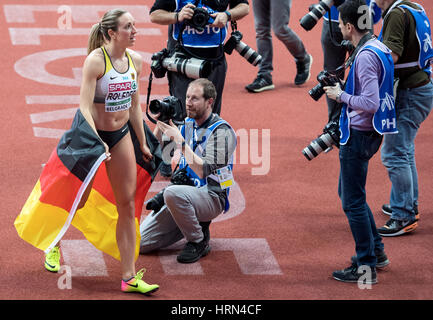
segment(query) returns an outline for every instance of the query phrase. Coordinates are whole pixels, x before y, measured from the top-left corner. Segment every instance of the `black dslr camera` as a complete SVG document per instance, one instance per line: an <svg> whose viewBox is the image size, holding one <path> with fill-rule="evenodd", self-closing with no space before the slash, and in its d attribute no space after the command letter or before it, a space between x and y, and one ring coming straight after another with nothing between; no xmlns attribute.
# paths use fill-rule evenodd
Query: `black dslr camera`
<svg viewBox="0 0 433 320"><path fill-rule="evenodd" d="M325 92L323 88L327 86L336 86L334 85L338 83L342 86L341 80L340 79L336 74L323 70L318 74L317 79L319 83L309 91L309 95L316 101L318 101L322 96Z"/></svg>
<svg viewBox="0 0 433 320"><path fill-rule="evenodd" d="M206 25L213 22L214 21L212 17L209 15L215 12L212 9L209 13L209 11L201 7L195 7L194 10L192 18L189 20L185 20L186 24L190 26L200 32L204 32L203 31Z"/></svg>
<svg viewBox="0 0 433 320"><path fill-rule="evenodd" d="M182 124L186 116L186 113L182 104L179 99L173 96L169 96L161 100L157 100L157 99L150 101L149 108L152 114L159 114L158 120L167 123L172 119L173 123L178 125Z"/></svg>
<svg viewBox="0 0 433 320"><path fill-rule="evenodd" d="M307 147L303 149L302 153L309 161L319 155L322 151L329 152L332 148L333 145L339 147L340 136L339 127L339 123L336 121L331 121L324 127L323 132L320 136L311 142Z"/></svg>
<svg viewBox="0 0 433 320"><path fill-rule="evenodd" d="M243 36L241 32L235 29L231 34L231 36L224 46L224 52L230 55L234 49L243 57L250 63L255 66L261 62L262 56L253 49L243 42L241 40Z"/></svg>
<svg viewBox="0 0 433 320"><path fill-rule="evenodd" d="M186 171L186 166L185 168L176 170L172 176L171 181L172 184L177 185L187 185L194 186L194 182L188 175ZM152 198L147 202L146 207L147 210L153 210L155 213L159 211L165 203L164 202L163 194L165 189L165 188L160 191Z"/></svg>

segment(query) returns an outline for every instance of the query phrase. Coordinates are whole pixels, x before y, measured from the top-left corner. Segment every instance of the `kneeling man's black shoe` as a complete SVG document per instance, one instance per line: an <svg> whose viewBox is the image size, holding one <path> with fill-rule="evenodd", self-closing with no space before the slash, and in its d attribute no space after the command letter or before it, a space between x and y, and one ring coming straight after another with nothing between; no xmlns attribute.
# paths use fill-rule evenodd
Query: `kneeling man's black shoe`
<svg viewBox="0 0 433 320"><path fill-rule="evenodd" d="M205 239L198 243L191 242L187 242L186 244L180 253L177 257L177 261L180 263L192 263L197 261L202 257L206 256L210 251L210 247L207 240Z"/></svg>
<svg viewBox="0 0 433 320"><path fill-rule="evenodd" d="M358 283L358 281L363 284L377 284L377 279L376 268L364 265L359 267L353 263L351 266L343 270L334 271L332 275L334 279L344 282L354 283Z"/></svg>

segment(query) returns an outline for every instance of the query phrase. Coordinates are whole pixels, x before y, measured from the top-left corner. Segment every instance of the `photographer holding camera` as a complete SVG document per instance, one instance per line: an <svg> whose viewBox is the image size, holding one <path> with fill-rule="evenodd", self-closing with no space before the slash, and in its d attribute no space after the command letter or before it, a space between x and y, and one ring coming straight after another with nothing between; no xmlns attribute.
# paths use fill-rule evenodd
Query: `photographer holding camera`
<svg viewBox="0 0 433 320"><path fill-rule="evenodd" d="M227 71L227 64L223 45L227 35L227 25L229 21L235 21L241 19L249 13L249 7L248 0L156 0L150 11L150 18L153 23L164 25L169 25L167 47L163 55L171 56L179 53L183 59L182 66L177 63L179 59L175 60L168 69L167 75L170 96L176 97L184 104L186 91L189 83L193 80L200 77L207 78L216 86L217 94L212 111L220 116L223 90ZM164 162L160 167L161 176L170 177L172 173L171 165ZM177 70L186 66L185 62L188 58L194 61L195 66L189 69L200 69L187 72L176 72ZM195 78L191 73L197 74Z"/></svg>
<svg viewBox="0 0 433 320"><path fill-rule="evenodd" d="M153 23L164 25L169 25L168 32L168 41L167 48L169 52L178 51L188 57L193 57L205 60L211 62L211 68L209 76L207 78L213 82L217 91L217 97L213 108L213 112L219 115L221 111L221 103L222 95L227 69L227 64L224 53L223 44L227 35L227 22L241 19L249 13L249 5L247 0L156 0L150 11L150 18ZM179 98L183 103L185 100L185 94L188 85L193 79L179 72L174 72L168 71L168 76L170 95ZM207 11L210 15L207 21L203 21L207 16L203 10ZM198 31L196 25L200 25Z"/></svg>
<svg viewBox="0 0 433 320"><path fill-rule="evenodd" d="M383 0L376 1L383 11L383 25L381 36L383 43L391 49L395 65L395 77L398 82L396 93L396 106L398 134L385 137L381 152L382 162L387 169L390 180L392 184L389 204L383 205L382 210L385 214L391 215L390 219L378 231L383 236L397 236L413 231L418 225L419 214L418 209L418 176L415 158L415 138L421 124L431 112L433 104L433 85L431 79L431 65L433 57L433 51L430 22L422 6L409 1Z"/></svg>
<svg viewBox="0 0 433 320"><path fill-rule="evenodd" d="M341 66L343 65L349 48L341 43L343 39L343 36L339 28L339 16L338 7L346 1L344 0L323 0L316 4L311 6L309 12L300 21L302 27L309 32L317 23L320 18L324 17L321 38L321 43L324 56L324 70L333 73ZM326 97L328 109L328 122L337 121L340 114L340 104L330 98ZM369 8L372 17L373 23L377 23L380 19L381 10L375 5L374 1L366 0L366 4ZM345 73L339 73L337 74L342 80ZM370 27L372 29L372 23Z"/></svg>
<svg viewBox="0 0 433 320"><path fill-rule="evenodd" d="M338 8L340 13L339 26L344 39L350 40L356 50L349 59L353 59L344 90L339 85L324 87L325 92L330 99L343 103L339 121L340 129L340 172L338 192L355 241L356 256L352 257L352 265L345 269L333 272L333 277L337 280L347 282L358 282L364 271L369 270L368 284L377 283L376 267L380 268L386 266L389 262L384 251L384 246L381 238L377 231L373 215L366 201L366 182L369 159L379 150L382 139L382 135L397 132L393 94L393 72L394 68L390 50L382 43L374 37L368 28L361 21L364 14L360 7L366 4L364 0L348 0Z"/></svg>
<svg viewBox="0 0 433 320"><path fill-rule="evenodd" d="M211 221L223 212L228 211L229 207L228 197L230 186L233 182L232 168L233 164L233 156L236 146L236 135L230 125L218 115L211 111L217 95L216 90L212 82L206 79L201 78L195 80L189 84L186 95L186 105L187 117L183 126L178 129L171 121L167 123L158 121L155 130L155 136L160 137L162 133L167 136L177 144L182 151L179 167L180 169L173 174L172 183L153 198L148 201L147 209L153 209L140 226L141 238L140 253L145 253L169 246L185 237L187 241L186 245L177 257L177 261L181 263L193 263L210 252L209 241L210 237L209 228Z"/></svg>

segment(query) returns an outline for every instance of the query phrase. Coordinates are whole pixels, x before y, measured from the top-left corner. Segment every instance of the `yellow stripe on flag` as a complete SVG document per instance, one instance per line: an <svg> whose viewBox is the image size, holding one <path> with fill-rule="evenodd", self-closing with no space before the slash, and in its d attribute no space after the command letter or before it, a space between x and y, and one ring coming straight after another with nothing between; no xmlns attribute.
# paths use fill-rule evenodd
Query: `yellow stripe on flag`
<svg viewBox="0 0 433 320"><path fill-rule="evenodd" d="M59 207L43 203L39 201L41 194L41 190L40 181L38 180L26 202L20 213L14 223L17 231L20 237L34 246L44 251L45 251L55 239L66 222L68 216L68 212Z"/></svg>
<svg viewBox="0 0 433 320"><path fill-rule="evenodd" d="M118 249L116 237L116 228L118 217L118 213L115 205L102 196L99 192L94 189L92 189L84 207L76 212L74 219L72 221L72 225L81 231L85 235L86 239L98 249L110 255L120 261L120 253ZM138 219L135 219L136 231L136 238L135 259L137 259L139 254L140 238L139 223Z"/></svg>

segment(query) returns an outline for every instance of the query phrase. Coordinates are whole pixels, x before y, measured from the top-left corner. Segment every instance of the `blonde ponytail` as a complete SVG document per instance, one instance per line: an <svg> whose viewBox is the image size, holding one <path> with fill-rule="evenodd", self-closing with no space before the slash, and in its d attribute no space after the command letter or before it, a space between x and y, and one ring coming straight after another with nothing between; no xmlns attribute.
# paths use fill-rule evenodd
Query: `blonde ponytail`
<svg viewBox="0 0 433 320"><path fill-rule="evenodd" d="M95 49L103 45L104 41L104 37L101 28L101 23L97 23L92 26L89 37L88 43L87 54L89 54Z"/></svg>

